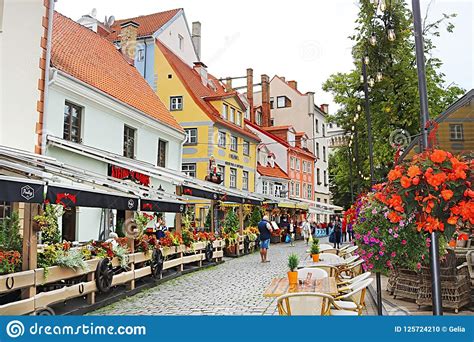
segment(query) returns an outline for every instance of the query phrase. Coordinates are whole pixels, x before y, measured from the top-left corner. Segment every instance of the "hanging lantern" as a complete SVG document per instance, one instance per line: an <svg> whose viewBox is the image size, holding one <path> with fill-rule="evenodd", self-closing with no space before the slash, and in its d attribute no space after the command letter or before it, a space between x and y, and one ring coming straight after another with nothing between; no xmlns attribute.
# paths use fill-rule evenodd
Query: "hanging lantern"
<svg viewBox="0 0 474 342"><path fill-rule="evenodd" d="M388 27L387 32L387 36L389 41L395 41L396 37L394 26L391 23Z"/></svg>
<svg viewBox="0 0 474 342"><path fill-rule="evenodd" d="M378 71L376 75L376 78L377 82L381 82L383 78L383 75L381 71Z"/></svg>
<svg viewBox="0 0 474 342"><path fill-rule="evenodd" d="M369 86L372 87L374 86L375 82L375 81L371 76L368 81Z"/></svg>
<svg viewBox="0 0 474 342"><path fill-rule="evenodd" d="M364 63L367 65L369 65L370 61L369 57L367 54L364 58Z"/></svg>
<svg viewBox="0 0 474 342"><path fill-rule="evenodd" d="M380 0L379 5L380 10L383 12L386 10L386 5L385 0Z"/></svg>
<svg viewBox="0 0 474 342"><path fill-rule="evenodd" d="M362 75L360 75L360 83L363 83L364 81L364 76Z"/></svg>
<svg viewBox="0 0 474 342"><path fill-rule="evenodd" d="M373 46L375 46L377 42L376 36L374 31L369 39L369 43Z"/></svg>
<svg viewBox="0 0 474 342"><path fill-rule="evenodd" d="M360 113L361 109L362 109L360 105L358 103L357 107L357 111L359 111Z"/></svg>

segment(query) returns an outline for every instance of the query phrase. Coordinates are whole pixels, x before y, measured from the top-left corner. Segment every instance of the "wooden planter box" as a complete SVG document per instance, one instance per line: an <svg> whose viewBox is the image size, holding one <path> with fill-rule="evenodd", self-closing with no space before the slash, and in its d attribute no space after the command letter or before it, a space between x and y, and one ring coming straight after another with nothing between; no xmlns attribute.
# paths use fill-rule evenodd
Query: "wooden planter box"
<svg viewBox="0 0 474 342"><path fill-rule="evenodd" d="M95 271L98 263L101 259L93 259L86 261L87 266L87 270L77 269L75 270L58 266L47 267L47 274L45 278L45 273L43 268L38 268L34 270L35 274L35 283L37 286L51 283L66 279L77 277ZM115 261L118 263L118 260Z"/></svg>
<svg viewBox="0 0 474 342"><path fill-rule="evenodd" d="M0 293L4 293L16 290L17 289L23 288L35 285L35 270L28 270L30 271L17 272L9 274L0 275Z"/></svg>
<svg viewBox="0 0 474 342"><path fill-rule="evenodd" d="M234 257L238 255L237 252L238 244L230 246L224 248L224 255L227 256Z"/></svg>

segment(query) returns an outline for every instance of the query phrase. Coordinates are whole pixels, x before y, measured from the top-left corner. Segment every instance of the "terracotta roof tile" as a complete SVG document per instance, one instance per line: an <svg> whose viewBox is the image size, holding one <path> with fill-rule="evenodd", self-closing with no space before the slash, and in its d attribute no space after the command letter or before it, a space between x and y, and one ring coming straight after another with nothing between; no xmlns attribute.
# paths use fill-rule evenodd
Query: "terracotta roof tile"
<svg viewBox="0 0 474 342"><path fill-rule="evenodd" d="M158 30L175 16L178 12L183 10L181 8L166 11L132 18L116 20L112 27L111 26L112 32L106 38L112 41L115 41L119 39L119 34L121 29L119 24L129 21L133 21L139 24L138 31L138 37L149 36Z"/></svg>
<svg viewBox="0 0 474 342"><path fill-rule="evenodd" d="M54 17L51 62L52 66L73 77L78 79L99 90L179 131L184 131L177 122L135 67L128 63L112 43L89 29L84 27L59 13L55 12Z"/></svg>
<svg viewBox="0 0 474 342"><path fill-rule="evenodd" d="M288 175L281 169L277 163L275 163L275 167L268 166L264 166L259 163L257 165L257 172L263 176L270 177L285 179L289 179Z"/></svg>
<svg viewBox="0 0 474 342"><path fill-rule="evenodd" d="M208 73L208 80L211 80L214 85L214 89L203 84L200 74L172 52L158 40L156 40L156 44L162 52L194 100L209 117L213 121L218 124L226 127L255 140L260 141L258 137L246 127L240 127L233 123L222 118L219 112L205 99L207 98L211 100L228 97L231 95L237 95L237 92L226 92L223 86L216 77Z"/></svg>

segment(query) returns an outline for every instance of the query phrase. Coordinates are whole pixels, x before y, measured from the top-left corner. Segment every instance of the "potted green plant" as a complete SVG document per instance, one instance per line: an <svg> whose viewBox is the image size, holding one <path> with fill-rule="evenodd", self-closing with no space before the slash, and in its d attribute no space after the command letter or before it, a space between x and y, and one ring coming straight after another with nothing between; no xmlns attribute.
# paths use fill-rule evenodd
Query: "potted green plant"
<svg viewBox="0 0 474 342"><path fill-rule="evenodd" d="M311 244L310 253L312 257L314 263L319 261L319 256L320 250L319 245L319 241L315 240L314 239L312 246Z"/></svg>
<svg viewBox="0 0 474 342"><path fill-rule="evenodd" d="M297 268L299 263L299 259L297 255L293 253L289 255L288 260L288 266L289 270L287 274L288 276L289 284L292 285L296 285L298 281L298 275Z"/></svg>

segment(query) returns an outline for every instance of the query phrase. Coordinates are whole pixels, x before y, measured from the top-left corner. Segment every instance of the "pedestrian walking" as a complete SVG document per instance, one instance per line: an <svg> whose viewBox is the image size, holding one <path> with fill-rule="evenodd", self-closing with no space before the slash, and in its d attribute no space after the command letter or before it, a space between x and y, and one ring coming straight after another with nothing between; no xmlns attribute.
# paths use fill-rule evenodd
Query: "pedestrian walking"
<svg viewBox="0 0 474 342"><path fill-rule="evenodd" d="M309 238L311 234L311 228L307 218L303 221L302 227L302 231L304 239L306 243L307 246L308 244Z"/></svg>
<svg viewBox="0 0 474 342"><path fill-rule="evenodd" d="M342 229L341 242L346 242L346 238L347 228L346 221L343 217L342 224Z"/></svg>
<svg viewBox="0 0 474 342"><path fill-rule="evenodd" d="M290 246L293 247L296 245L294 243L295 239L295 227L292 219L291 218L289 225L290 241Z"/></svg>
<svg viewBox="0 0 474 342"><path fill-rule="evenodd" d="M334 248L338 248L340 247L342 231L342 224L339 217L337 216L335 216L335 220L333 225L334 235Z"/></svg>
<svg viewBox="0 0 474 342"><path fill-rule="evenodd" d="M258 224L258 228L260 235L260 248L261 262L264 263L269 262L269 260L267 260L267 254L269 247L270 243L271 233L273 230L270 224L269 219L267 215L266 214Z"/></svg>

